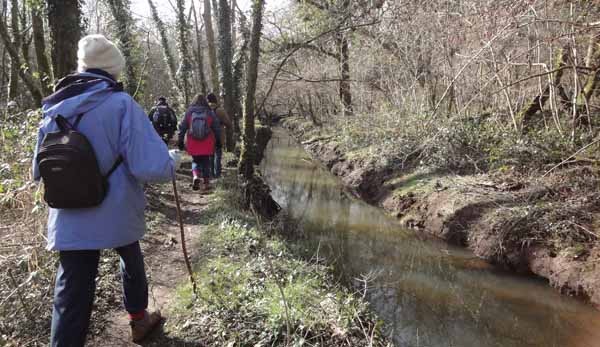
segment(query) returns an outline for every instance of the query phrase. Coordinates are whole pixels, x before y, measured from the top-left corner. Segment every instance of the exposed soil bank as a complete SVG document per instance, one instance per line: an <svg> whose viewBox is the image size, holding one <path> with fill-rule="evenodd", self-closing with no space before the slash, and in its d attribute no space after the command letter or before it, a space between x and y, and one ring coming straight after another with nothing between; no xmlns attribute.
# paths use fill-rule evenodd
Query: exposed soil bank
<svg viewBox="0 0 600 347"><path fill-rule="evenodd" d="M598 240L599 228L600 194L597 190L600 176L596 167L580 166L561 169L543 178L519 175L514 173L469 175L458 175L430 168L399 169L392 159L387 166L378 165L369 155L341 152L334 136L322 136L302 119L291 118L284 121L283 126L302 143L308 152L341 179L351 193L372 204L382 207L407 227L427 233L452 243L470 248L476 255L496 265L521 273L532 273L547 279L551 285L564 294L579 297L600 308L600 244ZM370 153L379 153L375 148Z"/></svg>

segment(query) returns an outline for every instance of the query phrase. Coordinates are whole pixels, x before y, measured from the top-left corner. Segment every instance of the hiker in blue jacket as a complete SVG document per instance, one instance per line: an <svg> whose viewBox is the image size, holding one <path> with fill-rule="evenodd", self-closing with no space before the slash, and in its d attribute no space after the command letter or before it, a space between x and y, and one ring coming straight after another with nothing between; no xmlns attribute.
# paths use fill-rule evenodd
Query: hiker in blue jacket
<svg viewBox="0 0 600 347"><path fill-rule="evenodd" d="M139 241L145 233L144 207L145 203L143 184L147 182L167 181L172 178L180 160L176 151L169 152L166 145L157 134L142 108L126 93L119 90L116 80L126 64L122 54L114 44L101 35L89 35L80 40L78 46L78 74L69 76L58 82L55 93L43 100L43 119L40 126L36 154L45 135L58 129L55 118L60 114L72 124L79 114L84 114L76 129L87 137L94 149L101 172L107 173L120 155L123 159L109 178L108 194L99 206L90 208L60 209L49 208L47 249L60 252L55 286L51 332L51 346L84 346L94 299L95 282L101 249L115 249L119 255L125 308L129 314L133 341L139 341L161 322L160 312L148 312L148 286ZM33 175L36 180L40 180L40 171L34 156Z"/></svg>

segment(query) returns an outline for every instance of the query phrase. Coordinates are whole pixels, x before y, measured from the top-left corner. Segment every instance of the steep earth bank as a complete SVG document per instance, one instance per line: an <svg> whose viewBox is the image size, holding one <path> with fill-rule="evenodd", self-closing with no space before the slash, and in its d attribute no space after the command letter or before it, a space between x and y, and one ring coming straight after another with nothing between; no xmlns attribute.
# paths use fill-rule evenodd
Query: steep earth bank
<svg viewBox="0 0 600 347"><path fill-rule="evenodd" d="M281 123L304 147L315 158L341 179L346 188L353 194L371 204L379 206L395 217L405 226L469 248L478 256L498 266L524 274L532 273L547 279L551 285L564 294L579 297L600 309L600 244L597 239L600 234L600 194L597 189L600 175L597 168L586 166L565 167L544 177L511 173L501 173L470 175L458 175L438 169L422 167L403 169L390 158L387 165L380 165L377 147L360 153L342 153L335 135L325 135L301 118L288 118Z"/></svg>

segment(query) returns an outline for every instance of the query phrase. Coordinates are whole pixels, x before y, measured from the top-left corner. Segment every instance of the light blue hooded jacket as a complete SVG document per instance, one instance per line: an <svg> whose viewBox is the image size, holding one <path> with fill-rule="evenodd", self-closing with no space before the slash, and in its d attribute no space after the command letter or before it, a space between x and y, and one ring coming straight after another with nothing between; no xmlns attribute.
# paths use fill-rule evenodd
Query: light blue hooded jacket
<svg viewBox="0 0 600 347"><path fill-rule="evenodd" d="M47 249L52 250L92 250L114 248L130 244L141 239L145 231L144 209L146 203L142 183L166 181L173 177L174 164L169 155L167 147L157 134L141 107L126 93L112 90L108 78L97 74L83 73L79 75L95 77L103 80L89 85L82 94L66 98L50 98L45 100L43 106L44 116L39 129L38 140L33 161L33 175L36 180L41 179L36 162L36 154L45 134L58 130L54 117L60 114L72 124L78 114L84 113L78 128L88 139L94 148L101 172L107 173L121 154L124 160L109 178L109 191L104 201L98 207L79 209L49 209Z"/></svg>

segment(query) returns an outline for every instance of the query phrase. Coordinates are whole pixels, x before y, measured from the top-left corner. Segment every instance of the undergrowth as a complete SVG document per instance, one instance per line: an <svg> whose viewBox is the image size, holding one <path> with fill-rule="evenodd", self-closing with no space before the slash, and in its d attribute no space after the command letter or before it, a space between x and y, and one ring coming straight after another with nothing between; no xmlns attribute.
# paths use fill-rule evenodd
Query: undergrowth
<svg viewBox="0 0 600 347"><path fill-rule="evenodd" d="M341 152L351 159L368 160L378 167L397 169L404 169L424 166L462 173L476 173L513 170L525 172L547 170L593 140L595 135L589 131L577 130L577 137L572 137L569 129L573 126L566 120L560 132L553 126L544 127L541 124L523 134L505 123L506 114L485 113L480 115L459 117L455 116L450 117L440 116L433 120L425 116L400 114L396 111L383 111L367 114L357 114L350 118L338 116L329 117L321 126L314 126L308 118L296 118L292 120L305 134L304 138L324 138L337 144ZM594 158L599 146L594 145L581 155Z"/></svg>
<svg viewBox="0 0 600 347"><path fill-rule="evenodd" d="M0 221L0 293L0 346L41 346L47 343L46 336L39 335L39 331L48 331L50 323L50 311L55 259L50 253L45 251L45 208L42 203L40 190L31 181L30 175L32 154L34 149L40 115L37 111L12 115L5 114L0 124Z"/></svg>

